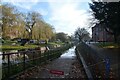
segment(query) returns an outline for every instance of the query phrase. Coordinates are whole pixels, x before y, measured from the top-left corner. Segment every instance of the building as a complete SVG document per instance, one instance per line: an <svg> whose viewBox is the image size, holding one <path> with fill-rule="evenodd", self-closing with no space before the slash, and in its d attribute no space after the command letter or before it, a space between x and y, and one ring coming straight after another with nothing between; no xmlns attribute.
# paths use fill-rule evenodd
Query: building
<svg viewBox="0 0 120 80"><path fill-rule="evenodd" d="M92 26L92 40L96 42L104 42L102 41L106 42L110 42L114 41L114 36L109 33L104 29L104 25L100 24L96 24L93 28Z"/></svg>

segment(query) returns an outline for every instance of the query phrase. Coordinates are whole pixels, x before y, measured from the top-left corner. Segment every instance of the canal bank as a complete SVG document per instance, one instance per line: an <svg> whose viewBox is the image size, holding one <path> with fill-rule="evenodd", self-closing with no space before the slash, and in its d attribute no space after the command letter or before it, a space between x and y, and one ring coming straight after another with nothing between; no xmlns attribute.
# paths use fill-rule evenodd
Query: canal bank
<svg viewBox="0 0 120 80"><path fill-rule="evenodd" d="M67 50L72 47L72 45L69 45L69 44L62 47L57 48L52 50L53 49L49 50L48 50L43 53L41 53L41 50L32 49L25 51L21 51L18 53L19 52L13 53L0 54L0 56L4 57L3 59L7 58L5 59L7 59L7 63L4 63L2 66L2 79L5 80L11 78L13 79L17 77L18 75L19 77L19 74L23 73L28 70L37 66L43 66L41 65L46 64L50 61L52 61L56 59L62 55L62 53L63 53ZM15 59L12 63L10 58L14 56L12 55L17 55L17 58L20 58L21 61L17 63L16 62L17 60ZM28 55L28 57L25 56ZM22 55L22 59L21 57Z"/></svg>
<svg viewBox="0 0 120 80"><path fill-rule="evenodd" d="M81 63L77 60L75 52L75 47L73 47L68 50L64 52L63 53L60 57L52 61L48 62L49 63L42 66L37 66L34 68L28 71L27 71L23 74L18 77L17 78L17 79L24 78L86 78L86 75L83 68L82 64L79 64Z"/></svg>

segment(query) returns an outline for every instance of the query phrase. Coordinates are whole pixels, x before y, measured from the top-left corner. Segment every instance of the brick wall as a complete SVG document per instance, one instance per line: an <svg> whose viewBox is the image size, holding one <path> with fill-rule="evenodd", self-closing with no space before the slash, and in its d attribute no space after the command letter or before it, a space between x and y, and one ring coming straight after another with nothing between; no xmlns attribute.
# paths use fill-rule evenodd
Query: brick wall
<svg viewBox="0 0 120 80"><path fill-rule="evenodd" d="M93 27L92 28L92 37L93 41L97 41L95 42L99 41L102 42L103 41L110 42L114 40L114 36L112 35L105 31L107 30L104 29L104 25L98 24L97 24Z"/></svg>

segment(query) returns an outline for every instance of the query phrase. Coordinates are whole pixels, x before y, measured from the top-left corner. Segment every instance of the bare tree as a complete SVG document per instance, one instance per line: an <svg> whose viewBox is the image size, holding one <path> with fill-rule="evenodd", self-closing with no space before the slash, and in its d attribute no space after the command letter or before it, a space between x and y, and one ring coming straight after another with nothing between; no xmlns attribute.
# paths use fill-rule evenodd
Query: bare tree
<svg viewBox="0 0 120 80"><path fill-rule="evenodd" d="M37 20L41 19L41 15L39 13L35 12L31 12L27 14L25 21L26 27L27 32L28 30L29 35L29 39L32 39L32 34L33 28L35 25L37 21Z"/></svg>
<svg viewBox="0 0 120 80"><path fill-rule="evenodd" d="M79 28L75 31L75 35L74 33L76 39L80 40L78 41L83 41L84 39L85 38L89 36L89 32L84 28Z"/></svg>

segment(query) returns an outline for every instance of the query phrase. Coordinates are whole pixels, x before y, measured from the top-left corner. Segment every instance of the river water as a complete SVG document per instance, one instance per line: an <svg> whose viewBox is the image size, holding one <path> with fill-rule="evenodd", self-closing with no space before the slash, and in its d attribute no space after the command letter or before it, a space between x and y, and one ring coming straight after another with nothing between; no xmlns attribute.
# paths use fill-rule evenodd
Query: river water
<svg viewBox="0 0 120 80"><path fill-rule="evenodd" d="M60 58L72 58L76 56L75 53L75 46L71 48L61 55Z"/></svg>
<svg viewBox="0 0 120 80"><path fill-rule="evenodd" d="M75 56L75 51L74 53L75 47L73 47L63 53L59 58L74 58ZM20 62L19 58L17 57L17 53L16 55L11 55L10 60L11 62L18 63ZM4 53L8 53L9 52L10 53L15 52L19 52L16 50L9 50L11 51L7 51L5 52ZM2 64L2 54L1 56L0 54L0 65ZM3 62L7 63L7 56L4 61L3 59ZM0 52L0 53L1 54L3 53L3 52ZM27 54L26 56L29 58ZM20 58L20 55L19 56ZM15 59L15 60L14 61L14 59Z"/></svg>

